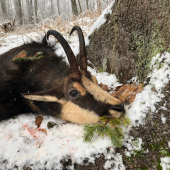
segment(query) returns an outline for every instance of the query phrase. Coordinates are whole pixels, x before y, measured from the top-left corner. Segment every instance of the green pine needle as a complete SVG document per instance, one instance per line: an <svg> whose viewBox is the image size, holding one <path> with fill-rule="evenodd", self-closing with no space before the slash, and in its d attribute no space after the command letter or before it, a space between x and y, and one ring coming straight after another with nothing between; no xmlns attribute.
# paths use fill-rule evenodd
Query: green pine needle
<svg viewBox="0 0 170 170"><path fill-rule="evenodd" d="M15 58L11 59L14 61L12 62L19 63L26 62L33 61L31 62L36 61L44 57L42 55L38 57L27 57L19 58Z"/></svg>
<svg viewBox="0 0 170 170"><path fill-rule="evenodd" d="M116 118L112 118L108 117L104 116L106 117L100 117L99 119L100 121L96 124L93 125L87 124L84 125L84 132L85 132L83 136L84 140L82 141L86 142L90 142L92 139L94 135L95 132L96 134L97 132L98 136L104 137L104 135L106 135L110 137L112 144L119 148L121 147L123 142L122 140L124 136L122 128L118 127L121 126L127 126L131 123L129 118L125 117L125 116L120 119Z"/></svg>
<svg viewBox="0 0 170 170"><path fill-rule="evenodd" d="M19 53L19 54L12 58L12 61L16 63L20 63L25 62L26 63L27 62L31 62L29 61L33 62L38 60L44 57L43 54L43 52L39 52L35 53L35 55L31 57L30 55L29 57L27 51L24 51L24 50Z"/></svg>

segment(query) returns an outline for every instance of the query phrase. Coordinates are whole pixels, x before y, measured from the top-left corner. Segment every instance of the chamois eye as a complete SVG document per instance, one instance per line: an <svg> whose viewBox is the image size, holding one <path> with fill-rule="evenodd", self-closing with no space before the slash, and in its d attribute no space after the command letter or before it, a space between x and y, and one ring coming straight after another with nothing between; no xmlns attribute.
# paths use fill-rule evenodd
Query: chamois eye
<svg viewBox="0 0 170 170"><path fill-rule="evenodd" d="M69 95L72 97L76 97L79 92L76 90L71 90L73 91L69 92Z"/></svg>

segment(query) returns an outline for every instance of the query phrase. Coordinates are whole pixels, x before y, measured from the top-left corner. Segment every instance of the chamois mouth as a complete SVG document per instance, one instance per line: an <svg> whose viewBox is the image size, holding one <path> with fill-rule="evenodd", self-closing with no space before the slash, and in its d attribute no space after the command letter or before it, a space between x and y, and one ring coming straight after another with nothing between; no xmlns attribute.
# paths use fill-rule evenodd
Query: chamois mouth
<svg viewBox="0 0 170 170"><path fill-rule="evenodd" d="M125 109L123 104L119 104L121 105L117 105L111 106L109 110L120 112L123 114L125 114Z"/></svg>
<svg viewBox="0 0 170 170"><path fill-rule="evenodd" d="M116 105L110 106L109 111L110 116L109 114L109 116L113 118L113 117L116 118L121 118L125 113L125 109L123 104L119 104L121 105Z"/></svg>

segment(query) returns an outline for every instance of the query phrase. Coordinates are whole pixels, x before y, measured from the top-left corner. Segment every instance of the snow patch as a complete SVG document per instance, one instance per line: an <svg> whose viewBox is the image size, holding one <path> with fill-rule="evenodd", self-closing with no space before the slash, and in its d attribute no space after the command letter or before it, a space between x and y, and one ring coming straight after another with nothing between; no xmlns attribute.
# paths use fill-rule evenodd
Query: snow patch
<svg viewBox="0 0 170 170"><path fill-rule="evenodd" d="M161 157L161 161L160 165L162 166L162 170L168 170L170 167L170 157L163 157L162 159Z"/></svg>
<svg viewBox="0 0 170 170"><path fill-rule="evenodd" d="M166 120L166 119L163 115L162 113L161 115L161 119L164 124L165 124Z"/></svg>
<svg viewBox="0 0 170 170"><path fill-rule="evenodd" d="M99 18L98 18L94 24L90 29L89 33L88 33L86 38L85 39L86 45L87 47L90 43L90 42L89 38L92 33L97 29L99 29L101 26L102 25L108 20L105 18L105 15L109 14L108 13L112 14L112 12L111 8L115 2L115 0L113 0L108 6L102 13Z"/></svg>
<svg viewBox="0 0 170 170"><path fill-rule="evenodd" d="M125 170L125 166L123 165L122 154L121 156L118 152L116 155L115 153L113 160L107 160L104 166L102 166L106 169L108 169L112 167L113 164L115 166L111 169L114 170L119 170L117 169Z"/></svg>

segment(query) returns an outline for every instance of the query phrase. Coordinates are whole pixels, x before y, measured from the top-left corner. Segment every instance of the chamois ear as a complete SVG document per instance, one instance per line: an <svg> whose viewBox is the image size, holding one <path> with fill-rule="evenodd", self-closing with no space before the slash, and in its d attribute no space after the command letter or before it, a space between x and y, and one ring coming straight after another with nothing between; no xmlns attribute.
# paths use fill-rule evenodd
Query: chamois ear
<svg viewBox="0 0 170 170"><path fill-rule="evenodd" d="M37 94L35 93L22 93L21 95L25 98L31 100L37 101L52 102L58 102L59 101L57 97L46 94L48 95L46 95L42 93L43 94L39 93Z"/></svg>
<svg viewBox="0 0 170 170"><path fill-rule="evenodd" d="M22 96L27 99L37 101L52 102L60 102L61 99L62 101L63 96L62 92L57 91L59 90L53 89L49 89L51 90L44 91L33 93L21 93Z"/></svg>

